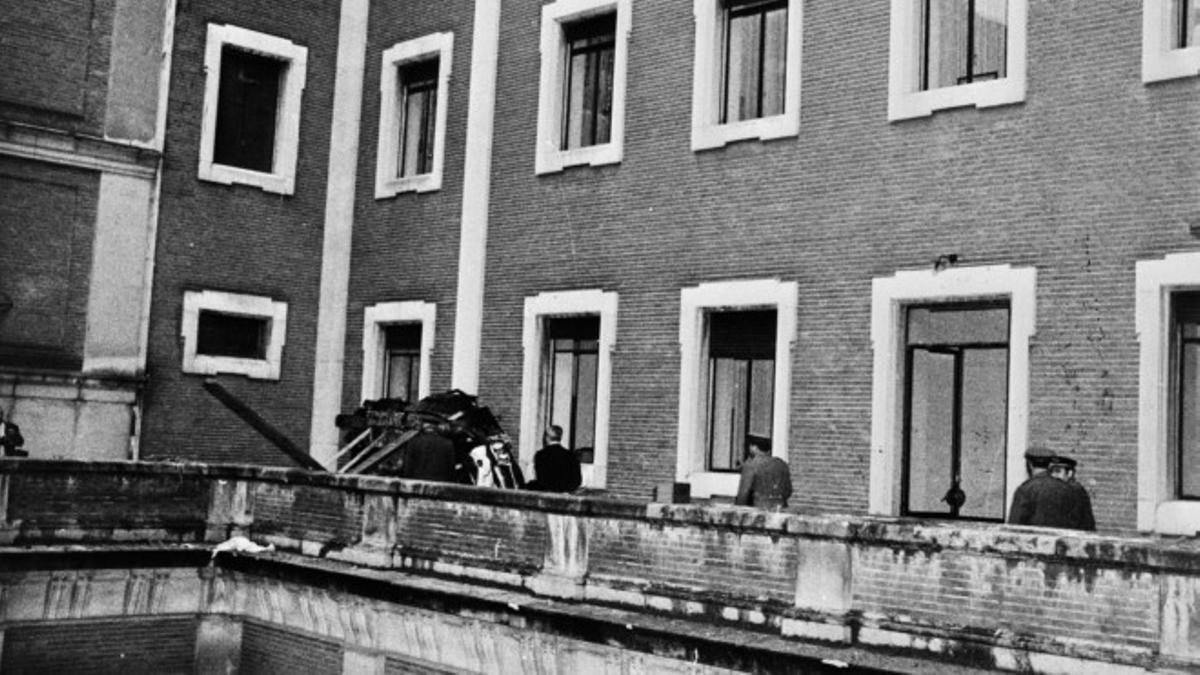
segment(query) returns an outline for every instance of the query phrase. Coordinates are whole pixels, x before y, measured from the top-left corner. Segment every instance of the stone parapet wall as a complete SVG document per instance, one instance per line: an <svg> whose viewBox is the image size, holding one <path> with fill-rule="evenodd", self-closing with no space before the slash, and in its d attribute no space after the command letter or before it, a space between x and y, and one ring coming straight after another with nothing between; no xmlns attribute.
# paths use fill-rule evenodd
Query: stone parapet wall
<svg viewBox="0 0 1200 675"><path fill-rule="evenodd" d="M93 540L212 543L239 533L282 550L380 572L428 574L595 607L608 607L810 643L892 649L990 667L1067 672L1101 663L1133 669L1200 667L1200 545L1189 539L1107 536L1046 529L756 511L738 507L650 504L245 466L1 460L0 469L0 538L9 545L46 545Z"/></svg>

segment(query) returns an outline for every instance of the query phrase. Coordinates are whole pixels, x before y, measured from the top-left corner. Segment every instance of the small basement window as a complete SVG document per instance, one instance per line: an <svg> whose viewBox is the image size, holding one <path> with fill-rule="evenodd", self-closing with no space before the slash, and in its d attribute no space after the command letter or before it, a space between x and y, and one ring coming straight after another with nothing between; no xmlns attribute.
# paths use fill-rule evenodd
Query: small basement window
<svg viewBox="0 0 1200 675"><path fill-rule="evenodd" d="M258 379L279 379L283 346L286 334L286 303L259 296L213 291L189 291L185 293L181 335L183 342L183 372L208 375L222 373L239 374Z"/></svg>

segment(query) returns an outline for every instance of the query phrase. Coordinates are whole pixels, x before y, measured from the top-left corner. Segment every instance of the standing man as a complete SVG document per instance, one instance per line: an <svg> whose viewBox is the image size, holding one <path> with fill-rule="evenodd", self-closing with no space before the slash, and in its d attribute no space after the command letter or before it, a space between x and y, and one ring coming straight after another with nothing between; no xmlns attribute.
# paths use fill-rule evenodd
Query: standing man
<svg viewBox="0 0 1200 675"><path fill-rule="evenodd" d="M445 427L423 422L420 433L407 442L403 450L404 458L398 475L402 478L446 482L456 482L456 466L455 447L453 441L445 435Z"/></svg>
<svg viewBox="0 0 1200 675"><path fill-rule="evenodd" d="M1049 449L1036 445L1030 447L1025 456L1029 478L1015 490L1007 523L1062 528L1076 528L1077 514L1075 506L1078 500L1074 490L1063 481L1051 476L1049 472L1050 465L1055 456Z"/></svg>
<svg viewBox="0 0 1200 675"><path fill-rule="evenodd" d="M544 447L535 454L534 461L535 479L527 484L528 489L552 492L568 493L578 489L582 482L581 468L579 460L575 453L561 445L563 431L560 425L550 425L543 434Z"/></svg>
<svg viewBox="0 0 1200 675"><path fill-rule="evenodd" d="M1073 505L1075 528L1082 530L1095 531L1095 522L1090 497L1085 487L1077 481L1075 476L1077 463L1075 459L1065 456L1057 455L1051 460L1050 469L1050 474L1054 477L1065 482L1073 490L1075 499Z"/></svg>
<svg viewBox="0 0 1200 675"><path fill-rule="evenodd" d="M20 449L24 442L24 439L20 432L18 425L5 421L3 409L0 409L0 448L2 448L2 456L8 456L27 457L29 453Z"/></svg>
<svg viewBox="0 0 1200 675"><path fill-rule="evenodd" d="M765 437L751 434L746 436L751 455L742 465L739 486L735 504L777 510L785 508L792 493L792 487L790 473L787 463L781 459L771 455L771 440Z"/></svg>

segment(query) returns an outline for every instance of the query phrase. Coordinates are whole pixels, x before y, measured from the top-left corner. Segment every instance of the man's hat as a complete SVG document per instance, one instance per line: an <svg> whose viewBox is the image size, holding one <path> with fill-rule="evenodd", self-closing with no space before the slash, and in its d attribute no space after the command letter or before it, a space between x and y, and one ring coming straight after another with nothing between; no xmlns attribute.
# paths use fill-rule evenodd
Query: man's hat
<svg viewBox="0 0 1200 675"><path fill-rule="evenodd" d="M1047 467L1055 455L1049 448L1041 445L1030 445L1025 454L1025 458L1033 465L1039 467Z"/></svg>
<svg viewBox="0 0 1200 675"><path fill-rule="evenodd" d="M1072 470L1076 468L1077 462L1074 458L1061 455L1056 455L1050 459L1050 466L1061 466Z"/></svg>
<svg viewBox="0 0 1200 675"><path fill-rule="evenodd" d="M765 452L770 452L772 447L771 440L770 438L764 436L753 434L747 434L746 437L748 444L756 446Z"/></svg>

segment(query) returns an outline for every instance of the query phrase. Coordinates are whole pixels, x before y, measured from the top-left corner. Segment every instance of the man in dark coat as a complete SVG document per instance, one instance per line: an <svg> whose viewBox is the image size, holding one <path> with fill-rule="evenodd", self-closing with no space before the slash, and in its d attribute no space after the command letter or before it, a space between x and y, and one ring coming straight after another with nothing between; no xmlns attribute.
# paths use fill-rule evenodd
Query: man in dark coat
<svg viewBox="0 0 1200 675"><path fill-rule="evenodd" d="M20 432L19 426L11 422L6 422L2 408L0 411L0 448L2 448L0 455L9 456L26 457L29 453L20 449L24 442L24 439Z"/></svg>
<svg viewBox="0 0 1200 675"><path fill-rule="evenodd" d="M1075 529L1091 531L1095 530L1095 522L1089 493L1084 486L1077 481L1075 476L1077 464L1076 460L1067 456L1057 455L1051 460L1050 472L1052 476L1065 482L1075 492L1075 500L1073 504L1073 517Z"/></svg>
<svg viewBox="0 0 1200 675"><path fill-rule="evenodd" d="M1030 477L1018 487L1014 493L1007 523L1062 528L1077 528L1078 498L1074 490L1063 481L1050 475L1049 468L1054 454L1042 446L1032 446L1026 453L1026 462Z"/></svg>
<svg viewBox="0 0 1200 675"><path fill-rule="evenodd" d="M747 440L750 450L750 457L743 463L735 504L778 510L786 507L792 492L790 472L787 463L781 459L771 455L771 442L769 438L756 435L748 435Z"/></svg>
<svg viewBox="0 0 1200 675"><path fill-rule="evenodd" d="M575 453L561 445L563 430L559 425L550 425L543 435L544 445L534 456L535 479L527 484L527 489L564 493L571 492L579 488L582 482L581 468L579 460Z"/></svg>
<svg viewBox="0 0 1200 675"><path fill-rule="evenodd" d="M452 440L441 433L433 425L425 425L418 434L407 442L404 448L404 458L399 470L399 477L431 481L456 482L455 468L456 464L455 447Z"/></svg>

